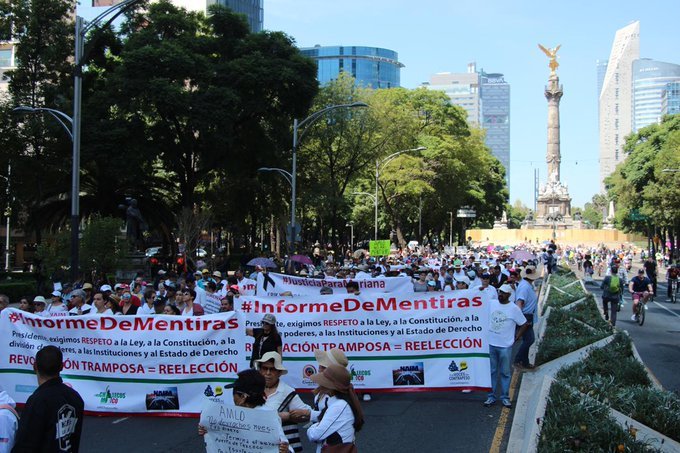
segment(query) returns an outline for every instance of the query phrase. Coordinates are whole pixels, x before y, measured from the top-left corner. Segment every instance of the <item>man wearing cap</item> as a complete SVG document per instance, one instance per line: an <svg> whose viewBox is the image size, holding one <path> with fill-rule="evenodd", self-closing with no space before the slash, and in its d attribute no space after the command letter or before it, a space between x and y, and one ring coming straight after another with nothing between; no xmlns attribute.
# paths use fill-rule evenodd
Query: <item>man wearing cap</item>
<svg viewBox="0 0 680 453"><path fill-rule="evenodd" d="M492 390L483 405L489 407L496 403L499 376L501 383L501 393L500 398L503 406L507 408L512 407L509 395L511 372L510 362L514 343L530 328L525 317L517 305L510 303L509 298L513 290L510 285L504 284L498 290L498 299L492 299L489 304L489 327L488 336ZM521 327L516 331L517 326Z"/></svg>
<svg viewBox="0 0 680 453"><path fill-rule="evenodd" d="M82 290L85 291L86 296L85 297L85 303L90 304L91 306L92 302L93 290L93 284L88 282L83 284Z"/></svg>
<svg viewBox="0 0 680 453"><path fill-rule="evenodd" d="M89 314L93 307L85 302L86 293L82 289L72 290L71 297L73 308L69 312L70 317L71 316L85 315Z"/></svg>
<svg viewBox="0 0 680 453"><path fill-rule="evenodd" d="M538 298L533 286L533 281L538 277L535 266L527 266L521 270L521 280L518 284L515 294L515 304L519 307L526 318L528 326L522 336L522 342L514 362L517 367L530 370L535 367L530 364L528 355L530 346L535 342L535 336L533 326L537 310L537 306Z"/></svg>
<svg viewBox="0 0 680 453"><path fill-rule="evenodd" d="M196 282L199 287L204 290L206 289L206 284L211 281L214 283L216 281L211 278L209 269L206 268L202 270L201 274L201 278Z"/></svg>
<svg viewBox="0 0 680 453"><path fill-rule="evenodd" d="M454 270L453 277L454 281L461 280L464 278L468 278L468 277L463 269L462 271L462 261L458 259L457 258L454 262L453 266Z"/></svg>
<svg viewBox="0 0 680 453"><path fill-rule="evenodd" d="M276 319L273 314L267 313L262 320L262 328L246 328L246 334L254 338L250 363L251 369L254 365L255 361L261 358L268 352L277 352L280 356L282 352L282 341L276 326Z"/></svg>
<svg viewBox="0 0 680 453"><path fill-rule="evenodd" d="M34 309L34 314L41 316L48 316L45 310L46 308L46 299L42 296L38 295L33 299L33 303L35 310Z"/></svg>
<svg viewBox="0 0 680 453"><path fill-rule="evenodd" d="M57 317L68 316L69 312L67 307L62 301L62 297L61 292L55 290L51 294L51 302L46 311L50 317Z"/></svg>
<svg viewBox="0 0 680 453"><path fill-rule="evenodd" d="M282 381L280 377L288 373L287 369L283 366L281 356L276 352L266 352L256 363L257 368L265 379L265 393L267 397L265 406L278 412L282 422L283 429L290 446L296 452L302 452L302 445L297 424L309 420L310 407L304 403L294 389Z"/></svg>
<svg viewBox="0 0 680 453"><path fill-rule="evenodd" d="M481 285L477 287L479 291L485 292L489 294L493 299L498 299L498 290L494 287L490 285L490 281L491 275L487 272L482 274L480 278L481 280Z"/></svg>

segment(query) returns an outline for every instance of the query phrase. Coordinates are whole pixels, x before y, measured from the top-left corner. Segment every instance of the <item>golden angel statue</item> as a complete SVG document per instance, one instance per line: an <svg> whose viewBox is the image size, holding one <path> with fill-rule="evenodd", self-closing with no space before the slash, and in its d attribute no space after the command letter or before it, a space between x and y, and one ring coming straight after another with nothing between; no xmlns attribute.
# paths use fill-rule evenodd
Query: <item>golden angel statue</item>
<svg viewBox="0 0 680 453"><path fill-rule="evenodd" d="M538 43L538 47L550 58L549 66L551 70L551 75L556 75L556 70L560 64L557 62L557 51L561 48L561 44L555 47L556 48L549 49Z"/></svg>

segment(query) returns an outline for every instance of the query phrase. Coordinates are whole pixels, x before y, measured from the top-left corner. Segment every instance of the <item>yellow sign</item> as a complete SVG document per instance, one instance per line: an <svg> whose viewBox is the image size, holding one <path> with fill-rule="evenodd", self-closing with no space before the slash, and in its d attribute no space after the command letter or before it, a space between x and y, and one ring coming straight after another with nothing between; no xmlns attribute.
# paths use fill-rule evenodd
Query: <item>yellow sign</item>
<svg viewBox="0 0 680 453"><path fill-rule="evenodd" d="M391 250L390 247L391 245L390 240L374 240L370 242L369 247L369 251L371 256L389 256Z"/></svg>

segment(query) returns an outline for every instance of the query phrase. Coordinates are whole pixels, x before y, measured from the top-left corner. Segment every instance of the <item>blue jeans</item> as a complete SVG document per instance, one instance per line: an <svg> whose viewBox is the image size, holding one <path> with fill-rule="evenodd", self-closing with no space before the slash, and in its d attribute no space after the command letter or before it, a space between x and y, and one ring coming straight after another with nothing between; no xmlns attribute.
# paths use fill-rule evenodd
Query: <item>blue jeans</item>
<svg viewBox="0 0 680 453"><path fill-rule="evenodd" d="M522 365L526 366L530 365L529 360L529 351L530 347L535 341L535 336L533 328L533 324L531 324L527 330L524 333L522 337L522 342L515 358L514 362ZM525 314L526 319L528 323L534 323L533 322L533 314Z"/></svg>
<svg viewBox="0 0 680 453"><path fill-rule="evenodd" d="M510 364L512 353L512 346L506 348L489 345L491 379L492 389L488 396L489 397L495 400L498 388L498 378L500 373L501 389L501 399L509 399L509 391L511 376L511 371Z"/></svg>

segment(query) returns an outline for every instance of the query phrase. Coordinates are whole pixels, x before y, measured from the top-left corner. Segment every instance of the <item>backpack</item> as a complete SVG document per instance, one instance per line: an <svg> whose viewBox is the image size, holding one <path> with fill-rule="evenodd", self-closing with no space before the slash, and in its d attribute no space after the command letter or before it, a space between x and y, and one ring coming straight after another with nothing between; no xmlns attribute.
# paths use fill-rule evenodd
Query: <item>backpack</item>
<svg viewBox="0 0 680 453"><path fill-rule="evenodd" d="M614 294L618 294L621 290L621 280L618 276L612 275L610 279L609 286L609 293Z"/></svg>

